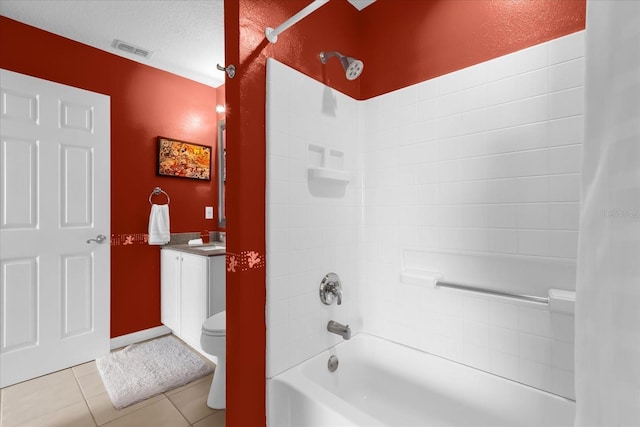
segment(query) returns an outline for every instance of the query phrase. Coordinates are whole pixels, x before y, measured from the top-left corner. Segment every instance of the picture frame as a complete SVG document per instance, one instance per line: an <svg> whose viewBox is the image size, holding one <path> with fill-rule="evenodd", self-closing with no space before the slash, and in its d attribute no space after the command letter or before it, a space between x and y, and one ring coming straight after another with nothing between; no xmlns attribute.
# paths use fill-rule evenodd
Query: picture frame
<svg viewBox="0 0 640 427"><path fill-rule="evenodd" d="M205 180L211 180L211 161L212 147L166 137L157 136L157 174L161 176L165 176Z"/></svg>

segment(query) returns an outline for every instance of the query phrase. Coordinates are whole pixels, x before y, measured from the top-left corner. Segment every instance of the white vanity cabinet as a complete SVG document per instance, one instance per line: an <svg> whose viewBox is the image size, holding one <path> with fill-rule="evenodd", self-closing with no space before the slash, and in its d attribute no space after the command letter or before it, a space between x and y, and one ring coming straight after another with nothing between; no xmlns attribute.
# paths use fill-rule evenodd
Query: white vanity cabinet
<svg viewBox="0 0 640 427"><path fill-rule="evenodd" d="M161 322L172 330L174 334L201 352L200 339L202 323L209 317L225 309L225 257L220 255L215 256L197 255L167 248L161 250Z"/></svg>

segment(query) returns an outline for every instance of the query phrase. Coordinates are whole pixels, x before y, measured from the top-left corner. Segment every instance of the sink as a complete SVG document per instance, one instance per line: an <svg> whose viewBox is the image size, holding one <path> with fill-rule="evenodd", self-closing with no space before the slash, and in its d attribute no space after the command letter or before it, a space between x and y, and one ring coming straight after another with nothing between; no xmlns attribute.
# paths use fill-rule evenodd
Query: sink
<svg viewBox="0 0 640 427"><path fill-rule="evenodd" d="M195 249L203 251L223 250L227 249L226 248L225 246L217 245L208 245L204 246L193 247L194 250Z"/></svg>

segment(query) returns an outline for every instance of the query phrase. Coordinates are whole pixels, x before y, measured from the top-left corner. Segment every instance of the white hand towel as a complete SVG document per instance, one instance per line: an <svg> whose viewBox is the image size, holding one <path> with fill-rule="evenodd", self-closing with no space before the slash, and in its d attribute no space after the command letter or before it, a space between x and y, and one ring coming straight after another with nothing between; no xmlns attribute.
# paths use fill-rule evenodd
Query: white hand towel
<svg viewBox="0 0 640 427"><path fill-rule="evenodd" d="M170 228L169 209L168 204L161 205L153 204L151 208L149 223L149 233L148 241L149 245L160 245L168 243L170 240Z"/></svg>

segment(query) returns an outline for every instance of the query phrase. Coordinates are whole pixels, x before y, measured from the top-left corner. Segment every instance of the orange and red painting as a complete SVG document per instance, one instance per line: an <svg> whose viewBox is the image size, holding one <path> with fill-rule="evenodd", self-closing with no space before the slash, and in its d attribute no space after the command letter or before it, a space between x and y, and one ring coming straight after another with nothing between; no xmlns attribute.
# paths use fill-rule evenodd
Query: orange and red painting
<svg viewBox="0 0 640 427"><path fill-rule="evenodd" d="M207 180L211 180L211 147L187 142L163 137L158 137L158 166L157 173L160 175Z"/></svg>

